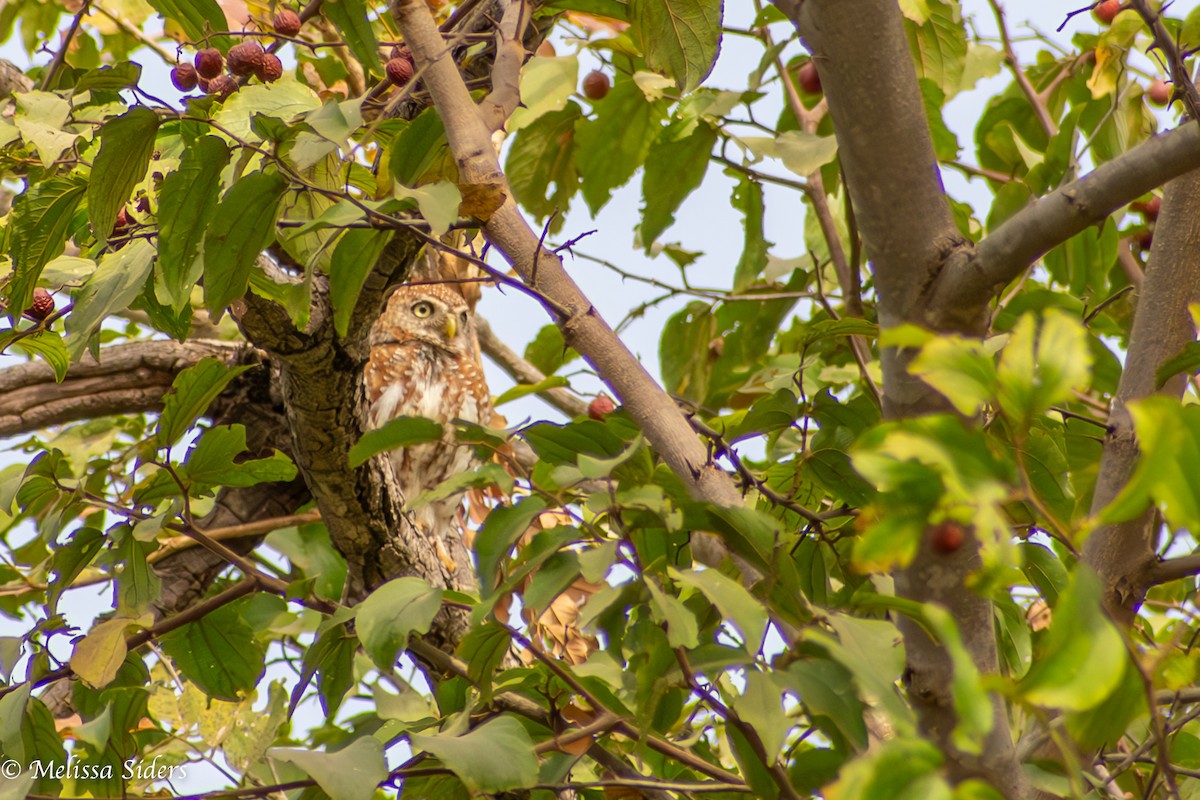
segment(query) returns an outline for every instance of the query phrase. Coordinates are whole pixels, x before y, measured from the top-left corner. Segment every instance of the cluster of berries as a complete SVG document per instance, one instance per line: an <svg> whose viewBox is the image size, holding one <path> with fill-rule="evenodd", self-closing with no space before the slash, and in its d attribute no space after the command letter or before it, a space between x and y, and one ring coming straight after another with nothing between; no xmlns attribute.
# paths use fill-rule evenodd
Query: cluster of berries
<svg viewBox="0 0 1200 800"><path fill-rule="evenodd" d="M238 77L256 76L264 83L274 82L282 76L283 66L277 55L266 52L257 41L245 41L230 48L225 58L216 48L206 48L197 52L192 63L183 62L176 65L169 76L177 89L187 92L199 87L209 94L225 99L239 89ZM299 33L302 23L298 15L289 9L282 9L273 18L274 33L284 37L293 37Z"/></svg>

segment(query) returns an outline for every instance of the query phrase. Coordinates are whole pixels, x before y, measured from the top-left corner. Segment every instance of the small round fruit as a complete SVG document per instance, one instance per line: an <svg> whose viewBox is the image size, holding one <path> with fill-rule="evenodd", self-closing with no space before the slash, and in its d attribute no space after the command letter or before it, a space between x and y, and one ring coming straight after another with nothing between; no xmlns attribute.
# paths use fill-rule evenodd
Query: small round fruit
<svg viewBox="0 0 1200 800"><path fill-rule="evenodd" d="M1093 12L1096 18L1104 25L1111 25L1117 14L1121 11L1122 5L1121 0L1104 0L1093 7Z"/></svg>
<svg viewBox="0 0 1200 800"><path fill-rule="evenodd" d="M1134 239L1139 248L1143 251L1148 251L1151 249L1153 240L1153 231L1149 229L1144 229L1134 234Z"/></svg>
<svg viewBox="0 0 1200 800"><path fill-rule="evenodd" d="M285 37L294 37L300 32L302 25L299 15L289 9L282 9L275 14L272 21L274 32Z"/></svg>
<svg viewBox="0 0 1200 800"><path fill-rule="evenodd" d="M414 72L414 66L411 59L400 56L392 58L386 63L385 68L386 74L391 83L399 87L405 86L413 76Z"/></svg>
<svg viewBox="0 0 1200 800"><path fill-rule="evenodd" d="M126 208L122 207L118 213L114 223L113 233L119 235L129 228L132 223L132 219Z"/></svg>
<svg viewBox="0 0 1200 800"><path fill-rule="evenodd" d="M264 55L262 62L256 74L260 81L267 83L271 83L277 80L282 76L283 68L281 61L276 55L268 53Z"/></svg>
<svg viewBox="0 0 1200 800"><path fill-rule="evenodd" d="M174 86L181 92L187 92L196 88L198 83L198 73L194 65L185 62L176 65L171 71L170 78Z"/></svg>
<svg viewBox="0 0 1200 800"><path fill-rule="evenodd" d="M210 81L207 90L208 94L217 96L221 100L226 99L239 89L238 81L233 77L226 74L217 76Z"/></svg>
<svg viewBox="0 0 1200 800"><path fill-rule="evenodd" d="M260 68L265 54L263 48L257 42L247 41L231 47L227 57L229 71L235 75L242 77L248 76L254 73Z"/></svg>
<svg viewBox="0 0 1200 800"><path fill-rule="evenodd" d="M197 52L194 58L194 63L196 70L201 77L211 80L220 75L224 66L223 56L216 48L206 48Z"/></svg>
<svg viewBox="0 0 1200 800"><path fill-rule="evenodd" d="M539 45L536 51L536 55L540 57L556 57L556 51L552 43L547 40L543 40Z"/></svg>
<svg viewBox="0 0 1200 800"><path fill-rule="evenodd" d="M947 521L934 526L930 533L930 542L932 547L936 552L947 555L958 551L964 543L966 537L965 532L961 524L954 522Z"/></svg>
<svg viewBox="0 0 1200 800"><path fill-rule="evenodd" d="M593 70L585 76L582 86L584 95L590 100L597 101L602 99L610 92L611 84L609 77L603 72L599 70Z"/></svg>
<svg viewBox="0 0 1200 800"><path fill-rule="evenodd" d="M38 287L34 289L31 305L23 312L25 316L38 322L43 321L49 317L55 309L55 302L51 294L44 288Z"/></svg>
<svg viewBox="0 0 1200 800"><path fill-rule="evenodd" d="M1172 87L1161 78L1156 78L1146 90L1146 95L1150 103L1160 107L1166 106L1170 100L1172 95Z"/></svg>
<svg viewBox="0 0 1200 800"><path fill-rule="evenodd" d="M1131 204L1132 209L1140 213L1149 221L1153 221L1157 219L1161 210L1162 201L1160 197L1153 195L1149 201L1137 201Z"/></svg>
<svg viewBox="0 0 1200 800"><path fill-rule="evenodd" d="M612 399L606 395L599 395L590 402L587 409L588 417L594 420L602 421L615 410L615 405Z"/></svg>
<svg viewBox="0 0 1200 800"><path fill-rule="evenodd" d="M810 60L802 65L797 72L797 81L801 89L808 94L820 94L822 90L820 78L814 63Z"/></svg>

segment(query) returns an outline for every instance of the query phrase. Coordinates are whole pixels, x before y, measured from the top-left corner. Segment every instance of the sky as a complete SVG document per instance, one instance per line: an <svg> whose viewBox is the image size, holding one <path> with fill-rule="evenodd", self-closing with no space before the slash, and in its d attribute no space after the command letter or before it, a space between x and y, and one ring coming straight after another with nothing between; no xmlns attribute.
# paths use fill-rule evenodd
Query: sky
<svg viewBox="0 0 1200 800"><path fill-rule="evenodd" d="M733 266L739 258L743 237L741 216L729 203L733 181L711 166L705 181L676 214L676 224L660 238L706 254L688 270L693 285L728 288ZM678 271L666 257L650 258L634 244L634 229L640 221L640 171L593 219L579 198L567 216L559 242L595 230L578 244L576 250L612 262L624 270L678 284ZM616 326L631 309L659 294L645 285L623 279L593 261L568 257L564 265L608 322ZM488 292L479 309L502 339L519 351L550 319L542 308L524 294L510 290ZM773 255L785 260L803 255L803 206L797 193L770 185L766 186L765 233ZM1007 71L956 97L946 109L945 120L964 146L963 160L973 161L973 130L988 98L1011 82ZM654 307L625 327L624 340L653 375L658 375L658 340L666 319L693 298L677 297ZM757 44L739 36L726 36L716 68L704 85L720 89L744 86L746 75L756 67L760 52ZM1049 34L1084 0L1036 2L1008 0L1009 24L1014 37L1029 33L1026 23ZM991 195L979 181L969 181L956 171L945 170L942 178L951 195L974 206L982 217ZM76 592L63 606L69 620L84 629L90 626L95 608L107 604L103 588ZM535 398L527 398L501 408L510 425L533 419L559 419L558 414ZM986 0L963 0L964 14L983 35L995 35L996 25ZM727 2L726 25L747 28L754 15L751 3ZM1056 39L1069 45L1070 33L1079 30L1095 31L1098 24L1089 14L1077 15ZM169 99L179 95L166 84L164 68L147 76L151 91ZM573 376L573 387L587 395L604 389L600 381L587 373ZM498 395L512 383L490 363L486 365L493 395ZM0 618L0 635L22 635L28 625ZM25 55L9 45L0 47L0 56L25 64ZM1036 46L1018 42L1018 53L1028 61L1036 52ZM791 177L780 164L763 164L756 168ZM784 54L785 59L802 51L798 42L792 40ZM580 68L581 77L595 66L585 53ZM1183 15L1196 3L1179 0L1175 12ZM0 452L0 466L20 459L17 455ZM555 41L560 56L571 52L571 43ZM0 368L18 362L14 356L0 356ZM175 787L202 786L197 777ZM579 360L567 370L587 370ZM34 63L45 63L49 56L38 54ZM145 64L162 65L156 57L149 57ZM781 38L789 32L781 27L775 34Z"/></svg>

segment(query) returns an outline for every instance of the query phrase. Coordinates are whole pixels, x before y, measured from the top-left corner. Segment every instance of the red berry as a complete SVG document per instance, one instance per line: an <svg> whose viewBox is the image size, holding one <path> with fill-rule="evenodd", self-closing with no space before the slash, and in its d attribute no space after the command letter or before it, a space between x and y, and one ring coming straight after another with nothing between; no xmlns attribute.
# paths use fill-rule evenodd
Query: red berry
<svg viewBox="0 0 1200 800"><path fill-rule="evenodd" d="M1134 233L1134 240L1142 251L1148 251L1152 248L1153 232L1149 229L1145 229Z"/></svg>
<svg viewBox="0 0 1200 800"><path fill-rule="evenodd" d="M597 101L602 99L608 94L611 87L611 83L609 77L603 72L599 70L593 70L586 75L583 81L582 86L584 95L590 100Z"/></svg>
<svg viewBox="0 0 1200 800"><path fill-rule="evenodd" d="M256 74L260 81L266 83L270 83L276 81L282 76L283 68L280 60L275 54L265 54L261 64Z"/></svg>
<svg viewBox="0 0 1200 800"><path fill-rule="evenodd" d="M275 14L273 20L273 28L275 32L281 36L288 37L294 37L300 32L302 25L300 18L295 12L289 9L282 9Z"/></svg>
<svg viewBox="0 0 1200 800"><path fill-rule="evenodd" d="M385 71L387 76L391 83L399 87L405 86L413 76L414 72L414 65L412 59L401 56L392 58L385 64Z"/></svg>
<svg viewBox="0 0 1200 800"><path fill-rule="evenodd" d="M170 74L170 78L173 84L179 91L186 92L195 89L198 83L198 74L194 65L185 62L176 65L172 70Z"/></svg>
<svg viewBox="0 0 1200 800"><path fill-rule="evenodd" d="M226 74L217 76L210 81L207 90L208 94L217 96L221 100L226 99L239 89L238 81L233 77Z"/></svg>
<svg viewBox="0 0 1200 800"><path fill-rule="evenodd" d="M599 395L590 402L587 409L588 416L593 420L602 421L615 410L615 405L612 399L605 395Z"/></svg>
<svg viewBox="0 0 1200 800"><path fill-rule="evenodd" d="M948 521L934 526L930 532L930 542L932 547L936 552L947 555L956 552L964 543L966 536L962 525L956 522Z"/></svg>
<svg viewBox="0 0 1200 800"><path fill-rule="evenodd" d="M536 55L540 57L556 57L556 51L552 43L547 40L543 40L539 45L536 51Z"/></svg>
<svg viewBox="0 0 1200 800"><path fill-rule="evenodd" d="M117 216L114 224L113 233L118 234L122 233L131 225L132 220L126 208L122 207Z"/></svg>
<svg viewBox="0 0 1200 800"><path fill-rule="evenodd" d="M55 309L55 302L51 294L44 288L38 287L34 289L31 305L23 312L25 316L38 322L43 321L51 315Z"/></svg>
<svg viewBox="0 0 1200 800"><path fill-rule="evenodd" d="M802 90L808 94L817 94L821 93L822 89L820 78L814 63L810 59L800 67L797 73L797 80Z"/></svg>
<svg viewBox="0 0 1200 800"><path fill-rule="evenodd" d="M1170 100L1172 95L1172 87L1161 78L1156 78L1146 90L1146 95L1150 103L1160 107L1166 106Z"/></svg>
<svg viewBox="0 0 1200 800"><path fill-rule="evenodd" d="M1093 7L1093 13L1100 22L1106 25L1110 25L1121 10L1122 6L1121 0L1104 0Z"/></svg>
<svg viewBox="0 0 1200 800"><path fill-rule="evenodd" d="M235 75L243 77L253 74L261 67L265 54L263 48L257 42L247 41L231 47L227 57L229 71Z"/></svg>
<svg viewBox="0 0 1200 800"><path fill-rule="evenodd" d="M1144 201L1136 201L1130 205L1133 210L1141 214L1149 221L1153 221L1157 219L1161 209L1162 201L1160 197L1156 196L1152 196L1150 200Z"/></svg>
<svg viewBox="0 0 1200 800"><path fill-rule="evenodd" d="M198 51L194 58L195 68L201 77L211 80L221 74L224 64L222 55L216 48L208 48Z"/></svg>

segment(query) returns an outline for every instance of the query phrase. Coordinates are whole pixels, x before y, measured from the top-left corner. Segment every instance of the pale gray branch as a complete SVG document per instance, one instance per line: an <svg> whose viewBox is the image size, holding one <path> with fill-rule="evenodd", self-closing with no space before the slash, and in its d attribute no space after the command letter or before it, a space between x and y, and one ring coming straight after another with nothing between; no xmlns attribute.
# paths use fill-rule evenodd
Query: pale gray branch
<svg viewBox="0 0 1200 800"><path fill-rule="evenodd" d="M558 320L566 341L589 361L629 411L653 449L682 480L694 497L727 506L739 506L744 501L730 477L709 460L707 451L679 409L603 319L565 271L558 256L540 245L539 238L518 210L491 143L490 132L469 93L424 2L417 0L396 0L393 12L405 40L409 44L444 124L450 149L458 163L460 183L496 192L501 205L487 220L483 230L490 243L511 263L524 282L564 312ZM723 556L722 550L704 555L709 560Z"/></svg>

